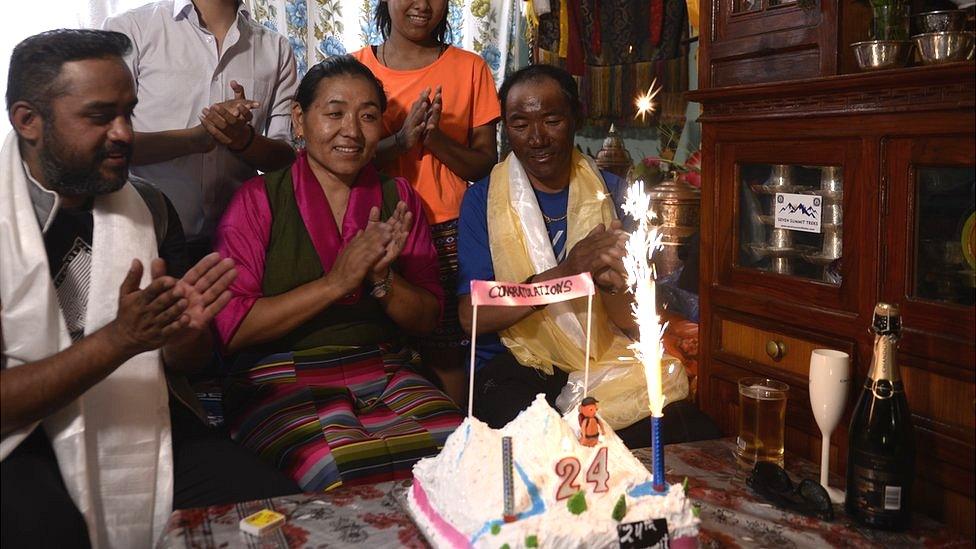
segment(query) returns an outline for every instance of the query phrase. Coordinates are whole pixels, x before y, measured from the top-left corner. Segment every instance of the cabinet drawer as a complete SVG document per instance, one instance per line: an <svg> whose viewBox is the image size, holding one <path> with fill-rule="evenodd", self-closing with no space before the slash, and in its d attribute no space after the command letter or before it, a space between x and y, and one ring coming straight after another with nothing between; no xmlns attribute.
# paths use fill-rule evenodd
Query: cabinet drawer
<svg viewBox="0 0 976 549"><path fill-rule="evenodd" d="M765 366L771 369L785 371L805 380L808 376L810 356L813 350L819 348L830 348L853 354L853 345L849 343L841 345L826 343L792 335L787 335L779 331L767 330L735 321L716 317L720 327L718 331L720 339L717 350L733 357Z"/></svg>

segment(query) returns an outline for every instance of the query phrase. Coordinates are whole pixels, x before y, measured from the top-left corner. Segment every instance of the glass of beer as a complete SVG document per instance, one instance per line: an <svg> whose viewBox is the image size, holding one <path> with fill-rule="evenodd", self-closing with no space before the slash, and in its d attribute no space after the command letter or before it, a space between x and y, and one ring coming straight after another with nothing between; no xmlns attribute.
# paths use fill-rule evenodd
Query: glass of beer
<svg viewBox="0 0 976 549"><path fill-rule="evenodd" d="M783 466L785 419L787 396L789 387L785 383L760 377L741 378L738 383L740 411L736 455L742 464L750 468L758 461L768 461Z"/></svg>

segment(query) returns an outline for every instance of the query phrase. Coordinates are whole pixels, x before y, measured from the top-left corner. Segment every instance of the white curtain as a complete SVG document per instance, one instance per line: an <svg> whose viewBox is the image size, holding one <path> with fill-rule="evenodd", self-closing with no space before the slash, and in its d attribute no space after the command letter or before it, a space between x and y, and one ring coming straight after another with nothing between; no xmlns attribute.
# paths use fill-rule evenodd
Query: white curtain
<svg viewBox="0 0 976 549"><path fill-rule="evenodd" d="M366 45L377 45L383 40L373 22L373 13L378 0L247 0L253 17L262 24L287 36L296 55L300 76L312 65L329 56L352 52ZM449 12L450 40L455 45L475 52L482 56L495 74L496 84L500 84L505 74L524 64L528 57L523 36L522 0L448 0Z"/></svg>
<svg viewBox="0 0 976 549"><path fill-rule="evenodd" d="M25 38L44 31L59 28L100 28L106 17L146 4L147 0L10 0L3 3L3 16L0 20L0 90L5 96L10 57L15 46ZM10 127L7 117L3 115L0 119L0 136L5 135Z"/></svg>

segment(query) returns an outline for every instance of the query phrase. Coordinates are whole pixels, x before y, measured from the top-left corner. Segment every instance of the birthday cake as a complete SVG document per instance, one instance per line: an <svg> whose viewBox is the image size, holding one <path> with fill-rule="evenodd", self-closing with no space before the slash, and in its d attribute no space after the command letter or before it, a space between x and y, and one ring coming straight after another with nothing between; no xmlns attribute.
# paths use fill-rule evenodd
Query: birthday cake
<svg viewBox="0 0 976 549"><path fill-rule="evenodd" d="M539 394L533 404L502 429L495 430L469 416L449 438L439 455L418 461L413 470L413 484L408 494L408 510L430 543L437 548L480 547L542 547L547 548L646 547L657 538L673 547L696 547L699 520L681 485L665 485L662 491L655 490L651 474L612 431L605 426L598 442L590 448L579 442L579 425L575 409L563 419Z"/></svg>

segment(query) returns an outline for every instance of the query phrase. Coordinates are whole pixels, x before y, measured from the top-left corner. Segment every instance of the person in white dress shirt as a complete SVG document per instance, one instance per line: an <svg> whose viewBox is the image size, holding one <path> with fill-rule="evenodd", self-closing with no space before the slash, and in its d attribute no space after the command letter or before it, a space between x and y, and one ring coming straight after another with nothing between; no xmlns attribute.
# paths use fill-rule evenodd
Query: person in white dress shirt
<svg viewBox="0 0 976 549"><path fill-rule="evenodd" d="M289 142L291 102L297 85L296 61L286 38L252 20L244 3L233 0L161 0L108 19L103 28L128 34L133 43L132 53L126 58L135 80L139 102L132 117L135 134L132 179L147 181L162 190L174 204L183 223L192 259L210 252L210 237L226 205L240 184L254 175L288 166L295 157Z"/></svg>

